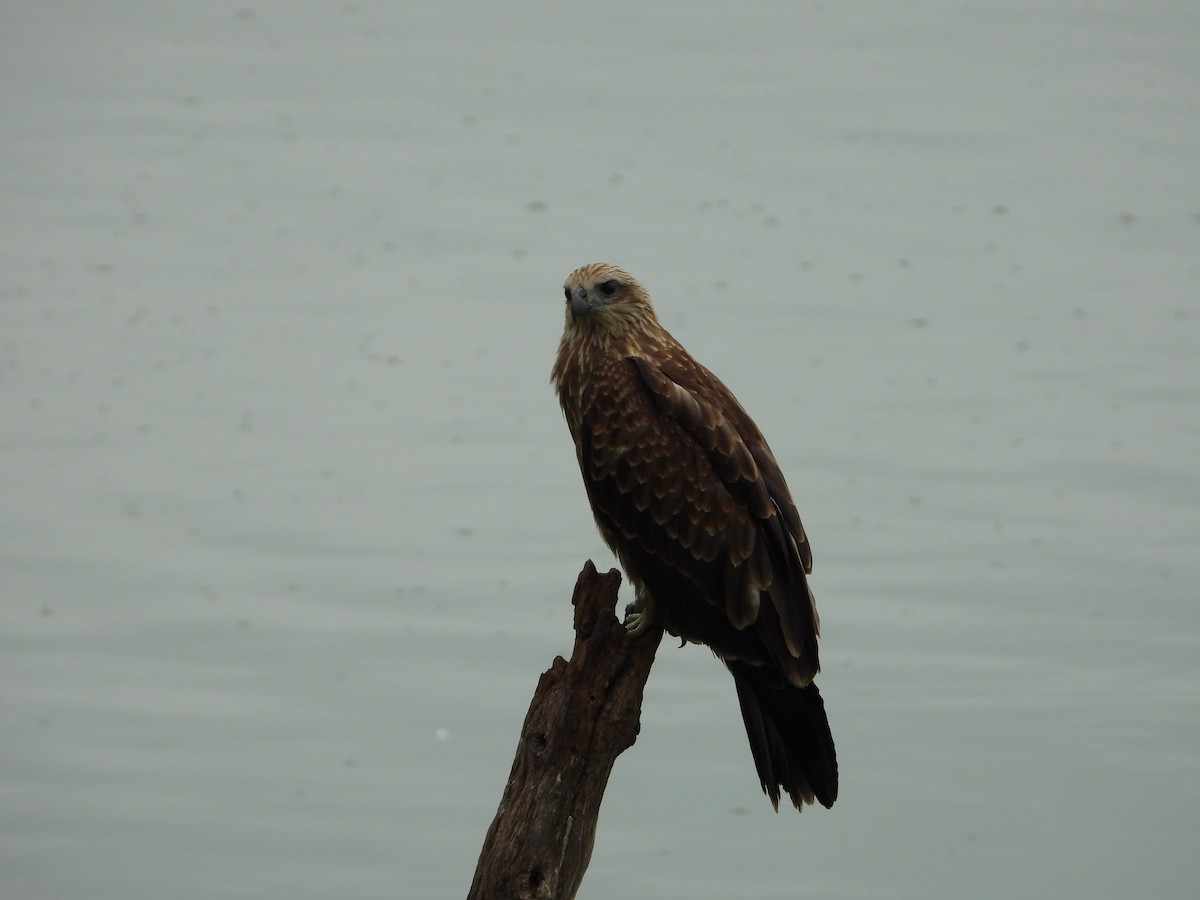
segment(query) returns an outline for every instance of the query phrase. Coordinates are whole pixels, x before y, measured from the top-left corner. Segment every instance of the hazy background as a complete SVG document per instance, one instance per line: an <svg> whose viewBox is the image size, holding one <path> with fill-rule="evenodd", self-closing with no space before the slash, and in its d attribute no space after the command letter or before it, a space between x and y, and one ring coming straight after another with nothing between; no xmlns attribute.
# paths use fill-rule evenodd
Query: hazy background
<svg viewBox="0 0 1200 900"><path fill-rule="evenodd" d="M647 283L669 328L736 391L773 443L812 537L824 638L822 687L839 747L843 794L834 809L774 814L759 791L728 674L703 649L663 647L648 687L641 739L614 769L582 898L1192 898L1200 894L1200 8L1193 2L536 3L164 3L148 1L0 6L0 894L6 898L427 898L464 896L539 673L571 645L569 593L584 559L613 564L596 535L548 377L561 325L561 279L581 262L613 260Z"/></svg>

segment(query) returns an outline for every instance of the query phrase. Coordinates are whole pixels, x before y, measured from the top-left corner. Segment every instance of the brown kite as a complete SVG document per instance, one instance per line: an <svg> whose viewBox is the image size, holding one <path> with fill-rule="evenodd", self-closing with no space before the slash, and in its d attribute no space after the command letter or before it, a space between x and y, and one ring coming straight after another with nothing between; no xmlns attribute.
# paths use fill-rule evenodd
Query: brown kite
<svg viewBox="0 0 1200 900"><path fill-rule="evenodd" d="M677 638L708 645L732 673L759 780L777 810L782 788L797 808L815 800L829 808L837 797L837 758L822 699L812 680L818 671L818 618L807 580L812 562L810 547L783 475L762 434L727 387L696 360L659 324L646 289L625 270L610 264L588 264L570 274L565 283L565 327L552 376L576 449L585 487L601 535L619 559L635 591L636 603L626 625L634 636L656 622Z"/></svg>

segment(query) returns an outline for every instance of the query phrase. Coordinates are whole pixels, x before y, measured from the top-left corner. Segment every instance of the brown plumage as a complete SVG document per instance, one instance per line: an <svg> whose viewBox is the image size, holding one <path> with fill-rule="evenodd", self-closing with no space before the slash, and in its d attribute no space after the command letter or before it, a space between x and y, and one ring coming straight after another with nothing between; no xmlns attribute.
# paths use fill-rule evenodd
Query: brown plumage
<svg viewBox="0 0 1200 900"><path fill-rule="evenodd" d="M691 356L659 323L645 288L622 268L608 264L590 264L577 269L565 280L566 322L552 376L576 449L585 487L602 537L615 552L635 590L638 606L627 625L637 634L655 620L674 636L708 645L733 674L747 734L762 787L777 809L781 788L798 808L815 800L829 808L837 796L837 760L823 704L812 678L819 672L817 612L806 578L812 563L810 547L782 473L761 432L725 385Z"/></svg>

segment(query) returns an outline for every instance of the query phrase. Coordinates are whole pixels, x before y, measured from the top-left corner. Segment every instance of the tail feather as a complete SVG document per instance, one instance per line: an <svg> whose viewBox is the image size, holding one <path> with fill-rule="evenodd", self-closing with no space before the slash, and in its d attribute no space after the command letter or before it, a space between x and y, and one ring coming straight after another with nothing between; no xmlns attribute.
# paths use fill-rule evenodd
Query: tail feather
<svg viewBox="0 0 1200 900"><path fill-rule="evenodd" d="M791 685L770 669L727 659L726 664L733 675L752 754L762 787L777 810L781 792L788 794L797 809L816 801L828 809L836 800L838 789L838 775L835 749L823 702L816 685L811 683L803 688Z"/></svg>

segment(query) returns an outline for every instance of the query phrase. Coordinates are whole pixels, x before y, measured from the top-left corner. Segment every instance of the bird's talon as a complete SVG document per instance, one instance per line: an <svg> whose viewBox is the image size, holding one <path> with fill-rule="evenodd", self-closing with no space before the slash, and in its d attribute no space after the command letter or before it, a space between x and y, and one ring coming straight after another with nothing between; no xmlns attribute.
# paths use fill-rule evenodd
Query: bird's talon
<svg viewBox="0 0 1200 900"><path fill-rule="evenodd" d="M639 611L631 605L626 611L626 617L623 624L629 638L636 638L648 631L653 623L652 617L641 611Z"/></svg>

